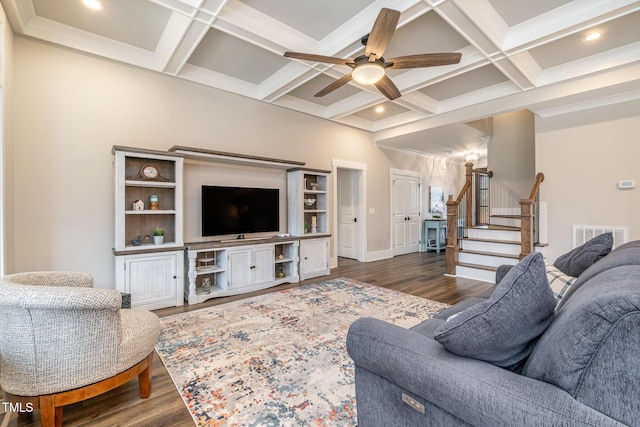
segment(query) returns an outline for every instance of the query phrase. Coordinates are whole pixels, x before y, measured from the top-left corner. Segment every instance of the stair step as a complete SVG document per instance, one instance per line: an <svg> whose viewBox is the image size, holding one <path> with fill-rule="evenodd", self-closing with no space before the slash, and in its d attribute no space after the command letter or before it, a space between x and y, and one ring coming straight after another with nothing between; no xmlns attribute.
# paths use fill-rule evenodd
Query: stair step
<svg viewBox="0 0 640 427"><path fill-rule="evenodd" d="M463 238L463 240L491 243L506 244L511 244L520 246L522 242L516 241L503 240L493 239L473 238Z"/></svg>
<svg viewBox="0 0 640 427"><path fill-rule="evenodd" d="M464 263L458 262L458 266L470 268L474 268L474 269L490 271L495 272L497 269L497 267L488 266L475 264L469 263Z"/></svg>
<svg viewBox="0 0 640 427"><path fill-rule="evenodd" d="M491 252L474 250L462 249L460 249L459 253L464 253L471 254L489 256L498 257L502 258L519 259L519 256L517 255L502 253Z"/></svg>
<svg viewBox="0 0 640 427"><path fill-rule="evenodd" d="M504 225L495 224L491 224L489 230L498 230L517 231L521 231L521 227L516 226Z"/></svg>
<svg viewBox="0 0 640 427"><path fill-rule="evenodd" d="M517 219L521 219L521 215L501 215L497 214L499 215L490 215L490 217L497 218L504 218Z"/></svg>
<svg viewBox="0 0 640 427"><path fill-rule="evenodd" d="M512 231L514 228L518 230L522 229L520 227L512 226L508 226L497 224L491 224L487 225L478 225L470 227L469 229L482 230L502 230L506 229Z"/></svg>

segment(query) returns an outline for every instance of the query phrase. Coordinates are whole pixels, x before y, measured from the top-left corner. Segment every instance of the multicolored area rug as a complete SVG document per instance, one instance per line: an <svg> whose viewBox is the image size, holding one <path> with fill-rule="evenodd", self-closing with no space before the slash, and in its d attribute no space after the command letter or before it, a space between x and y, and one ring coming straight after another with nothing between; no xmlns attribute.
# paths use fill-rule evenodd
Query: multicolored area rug
<svg viewBox="0 0 640 427"><path fill-rule="evenodd" d="M348 279L340 278L259 296L161 319L162 331L156 348L198 426L332 426L353 426L357 425L353 364L346 351L346 336L349 325L359 317L375 317L406 327L410 327L442 310L445 304Z"/></svg>

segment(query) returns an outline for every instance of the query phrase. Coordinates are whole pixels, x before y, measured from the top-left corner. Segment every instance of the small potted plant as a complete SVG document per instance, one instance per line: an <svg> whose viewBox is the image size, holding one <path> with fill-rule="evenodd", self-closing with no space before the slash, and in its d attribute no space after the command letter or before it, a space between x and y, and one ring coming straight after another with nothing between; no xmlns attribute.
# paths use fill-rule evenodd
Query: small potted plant
<svg viewBox="0 0 640 427"><path fill-rule="evenodd" d="M153 237L153 241L155 245L158 245L163 244L164 238L164 229L162 228L157 228L154 230Z"/></svg>

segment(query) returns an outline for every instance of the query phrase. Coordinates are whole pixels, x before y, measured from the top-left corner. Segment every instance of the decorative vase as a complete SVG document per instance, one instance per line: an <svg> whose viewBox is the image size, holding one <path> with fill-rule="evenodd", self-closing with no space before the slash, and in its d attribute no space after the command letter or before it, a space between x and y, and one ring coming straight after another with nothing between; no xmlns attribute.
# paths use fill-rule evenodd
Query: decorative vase
<svg viewBox="0 0 640 427"><path fill-rule="evenodd" d="M163 244L164 238L164 236L153 236L153 241L155 245L159 245Z"/></svg>
<svg viewBox="0 0 640 427"><path fill-rule="evenodd" d="M150 210L159 210L159 199L157 195L151 195L150 198L150 204L149 206Z"/></svg>

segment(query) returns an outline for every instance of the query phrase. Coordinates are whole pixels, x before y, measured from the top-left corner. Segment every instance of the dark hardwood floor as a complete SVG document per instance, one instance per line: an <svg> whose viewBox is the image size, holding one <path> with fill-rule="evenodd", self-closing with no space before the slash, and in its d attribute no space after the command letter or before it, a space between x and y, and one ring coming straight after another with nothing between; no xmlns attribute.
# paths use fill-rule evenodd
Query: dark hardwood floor
<svg viewBox="0 0 640 427"><path fill-rule="evenodd" d="M337 277L347 277L353 279L446 303L453 304L462 299L473 296L489 288L492 284L467 279L444 277L444 253L426 252L399 256L392 259L363 263L347 259L339 258L339 266L331 271L331 275L309 280L296 284L284 285L239 296L217 298L198 305L169 308L155 311L161 317L224 303L253 296ZM63 426L90 426L94 427L119 426L194 426L193 421L168 373L157 355L154 359L151 397L145 400L140 399L138 395L138 384L135 380L105 394L80 403L64 407ZM36 410L33 414L14 415L9 426L40 426L39 414Z"/></svg>

